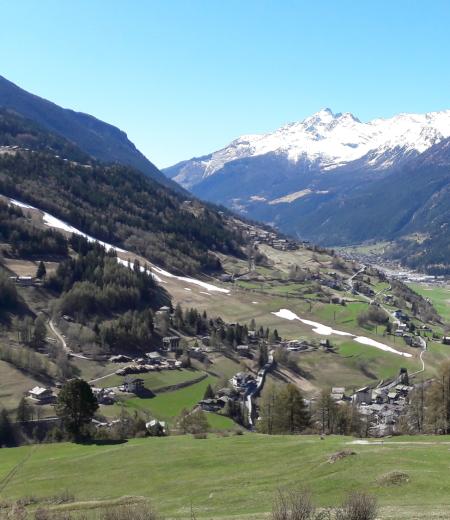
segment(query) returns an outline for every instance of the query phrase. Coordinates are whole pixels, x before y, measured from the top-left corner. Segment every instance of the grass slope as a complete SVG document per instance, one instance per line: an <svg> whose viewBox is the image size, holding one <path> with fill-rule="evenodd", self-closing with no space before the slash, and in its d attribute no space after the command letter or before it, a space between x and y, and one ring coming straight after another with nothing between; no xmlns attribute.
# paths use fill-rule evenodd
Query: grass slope
<svg viewBox="0 0 450 520"><path fill-rule="evenodd" d="M433 518L433 512L450 511L450 482L448 478L448 461L449 437L402 437L382 444L375 442L365 445L349 445L351 438L329 437L322 441L313 436L271 436L251 435L224 437L211 436L204 441L187 436L133 440L124 444L103 446L65 444L36 446L2 450L0 461L0 493L3 498L14 499L31 495L42 498L67 490L74 494L77 501L113 500L123 496L141 496L150 498L161 512L173 518L189 518L191 500L198 518L214 519L262 518L270 511L272 498L278 487L308 485L321 505L336 505L349 490L364 490L376 495L382 507L381 519ZM406 472L410 480L401 486L388 486L378 483L379 479L393 470ZM332 464L327 461L333 453L350 448L357 454ZM10 479L6 475L15 470Z"/></svg>
<svg viewBox="0 0 450 520"><path fill-rule="evenodd" d="M442 317L445 321L445 322L450 324L450 287L446 286L433 286L425 284L409 284L410 287L416 292L425 298L429 298L432 302L437 311Z"/></svg>
<svg viewBox="0 0 450 520"><path fill-rule="evenodd" d="M123 405L127 411L132 412L136 410L153 417L171 422L181 411L184 408L190 409L202 399L208 384L214 384L216 378L209 376L200 382L184 388L170 392L162 393L152 398L147 398L133 397L123 401ZM109 416L117 415L120 411L120 405L116 405L110 406L102 406L102 413Z"/></svg>

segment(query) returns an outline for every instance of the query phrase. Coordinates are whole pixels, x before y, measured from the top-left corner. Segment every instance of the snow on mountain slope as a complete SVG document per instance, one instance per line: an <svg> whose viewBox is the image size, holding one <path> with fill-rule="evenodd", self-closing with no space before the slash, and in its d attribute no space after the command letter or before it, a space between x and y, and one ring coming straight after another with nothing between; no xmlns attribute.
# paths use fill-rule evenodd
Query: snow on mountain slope
<svg viewBox="0 0 450 520"><path fill-rule="evenodd" d="M190 188L219 171L227 163L238 159L261 156L272 153L285 157L294 164L301 160L310 163L318 170L330 170L364 158L368 166L377 169L387 168L411 153L417 155L450 135L450 110L420 114L400 114L388 119L375 119L366 123L362 122L349 113L334 113L329 109L324 109L302 121L288 124L272 133L245 135L235 140L228 146L207 156L182 163L168 169L170 176L185 187Z"/></svg>
<svg viewBox="0 0 450 520"><path fill-rule="evenodd" d="M107 251L113 250L118 254L117 261L121 264L131 268L133 264L129 262L129 257L134 255L123 249L105 242L98 240L67 223L48 213L28 204L9 198L9 203L24 209L29 209L41 213L44 224L51 228L67 232L68 233L82 236L90 242L97 242L104 247ZM214 292L227 294L231 291L204 281L189 277L177 276L149 262L145 262L149 267L148 271L141 265L141 270L152 276L159 283L167 283L160 277L177 280L186 284L191 284L202 288L209 292ZM120 253L125 258L120 258Z"/></svg>

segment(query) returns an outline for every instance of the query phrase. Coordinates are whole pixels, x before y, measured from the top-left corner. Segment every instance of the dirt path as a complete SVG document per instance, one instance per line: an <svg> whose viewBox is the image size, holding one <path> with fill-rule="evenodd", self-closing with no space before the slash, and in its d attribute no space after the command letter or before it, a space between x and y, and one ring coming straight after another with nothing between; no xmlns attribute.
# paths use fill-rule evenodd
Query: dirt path
<svg viewBox="0 0 450 520"><path fill-rule="evenodd" d="M61 344L64 350L68 355L81 359L89 360L90 358L87 357L81 354L74 353L68 346L64 338L59 332L51 319L50 318L49 323L50 328L57 338Z"/></svg>

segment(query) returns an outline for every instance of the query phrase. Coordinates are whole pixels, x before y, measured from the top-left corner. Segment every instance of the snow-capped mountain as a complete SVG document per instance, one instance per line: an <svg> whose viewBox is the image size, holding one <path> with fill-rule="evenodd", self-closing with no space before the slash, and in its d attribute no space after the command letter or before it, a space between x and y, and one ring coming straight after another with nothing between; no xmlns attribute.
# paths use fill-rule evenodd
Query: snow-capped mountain
<svg viewBox="0 0 450 520"><path fill-rule="evenodd" d="M349 113L335 114L330 109L325 109L302 121L289 124L269 134L242 136L223 149L206 156L185 161L165 170L165 174L189 189L198 197L222 204L251 218L275 225L284 232L327 245L342 245L359 243L368 240L397 240L415 233L431 238L427 244L428 256L417 260L413 249L404 249L404 256L420 265L430 266L433 262L442 263L441 257L450 254L448 232L450 221L450 110L423 114L400 114L391 118L362 122Z"/></svg>
<svg viewBox="0 0 450 520"><path fill-rule="evenodd" d="M450 110L420 114L400 114L388 119L379 118L368 122L362 122L350 113L333 113L330 109L326 108L300 122L289 123L272 133L244 135L233 141L226 147L209 155L181 163L165 170L168 175L185 187L191 189L209 177L223 170L224 166L233 161L274 154L286 159L293 165L297 164L308 165L315 170L328 171L364 158L367 166L376 169L390 168L399 161L423 152L431 146L450 136Z"/></svg>

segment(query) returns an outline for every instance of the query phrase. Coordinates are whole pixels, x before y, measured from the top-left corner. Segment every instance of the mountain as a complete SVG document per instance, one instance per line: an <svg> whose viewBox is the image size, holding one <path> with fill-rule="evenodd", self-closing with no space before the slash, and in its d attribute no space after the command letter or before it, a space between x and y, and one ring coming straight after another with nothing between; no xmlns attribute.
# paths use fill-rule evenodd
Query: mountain
<svg viewBox="0 0 450 520"><path fill-rule="evenodd" d="M295 171L326 172L351 165L383 171L421 153L444 138L450 136L450 110L425 114L401 114L390 119L376 119L367 123L362 122L350 113L334 113L327 108L300 122L291 123L269 134L256 134L242 136L223 149L208 155L182 162L165 170L166 175L177 180L186 188L194 189L211 177L223 175L225 166L231 163L246 164L245 160L276 156L276 162L289 164Z"/></svg>
<svg viewBox="0 0 450 520"><path fill-rule="evenodd" d="M179 186L174 182L169 181L135 146L127 137L126 133L121 130L90 115L63 108L51 102L25 91L0 75L0 107L12 110L28 119L33 121L53 133L63 137L97 160L109 163L119 163L138 169L153 179L171 188L180 190Z"/></svg>
<svg viewBox="0 0 450 520"><path fill-rule="evenodd" d="M162 266L183 274L220 270L220 261L214 252L241 255L241 235L229 228L220 211L210 205L194 200L187 201L183 195L162 185L138 170L119 164L106 164L92 159L73 144L15 113L0 109L0 195L12 197L46 211L86 233L100 240L121 246Z"/></svg>
<svg viewBox="0 0 450 520"><path fill-rule="evenodd" d="M438 222L446 222L450 204L444 195L449 185L449 164L450 110L425 114L401 114L389 119L376 119L365 124L351 114L334 114L330 109L324 109L301 122L289 124L270 134L244 136L232 142L228 147L203 157L185 161L165 170L166 174L200 197L223 204L252 218L274 224L284 232L330 246L355 244L370 240L399 240L413 233L436 234Z"/></svg>

